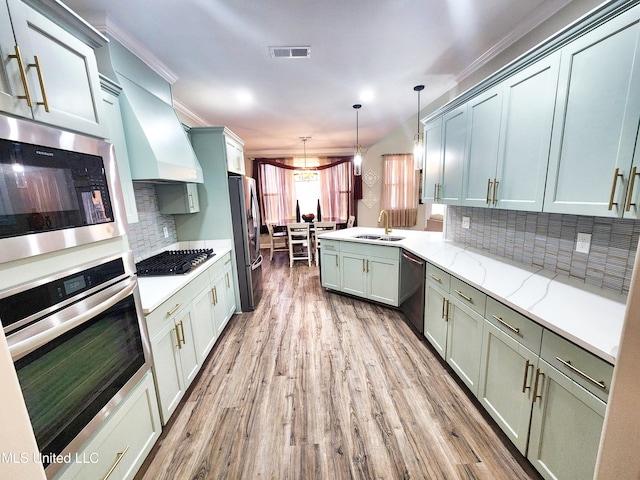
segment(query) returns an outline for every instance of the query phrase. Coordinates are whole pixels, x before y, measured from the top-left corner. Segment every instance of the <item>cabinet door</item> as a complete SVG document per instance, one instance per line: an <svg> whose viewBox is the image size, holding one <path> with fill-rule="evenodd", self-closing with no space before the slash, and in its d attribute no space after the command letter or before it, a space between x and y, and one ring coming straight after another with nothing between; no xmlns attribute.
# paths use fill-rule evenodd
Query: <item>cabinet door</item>
<svg viewBox="0 0 640 480"><path fill-rule="evenodd" d="M447 313L448 303L447 305L448 294L427 280L425 288L425 306L424 329L424 335L444 360L446 352L447 330Z"/></svg>
<svg viewBox="0 0 640 480"><path fill-rule="evenodd" d="M442 118L437 119L424 125L424 156L423 179L423 190L422 197L424 203L430 203L437 202L437 189L441 182L442 168Z"/></svg>
<svg viewBox="0 0 640 480"><path fill-rule="evenodd" d="M468 102L468 137L466 159L464 171L464 183L462 205L468 206L487 207L495 206L495 200L497 192L496 176L501 118L502 96L500 85Z"/></svg>
<svg viewBox="0 0 640 480"><path fill-rule="evenodd" d="M544 361L540 359L538 373L534 382L538 388L534 395L539 395L533 406L528 454L528 458L534 466L546 479L571 480L591 479L593 477L606 406L606 404Z"/></svg>
<svg viewBox="0 0 640 480"><path fill-rule="evenodd" d="M534 376L538 361L538 356L531 352L518 342L489 322L485 321L483 336L478 395L479 401L521 453L526 455L526 450L530 424Z"/></svg>
<svg viewBox="0 0 640 480"><path fill-rule="evenodd" d="M477 395L480 363L482 346L482 336L484 324L484 318L480 315L454 299L450 299L448 321L446 352L446 361L468 387L474 395Z"/></svg>
<svg viewBox="0 0 640 480"><path fill-rule="evenodd" d="M174 183L170 184L160 184L156 185L156 191L158 199L158 204L160 212L165 215L174 214L190 214L199 212L199 200L197 184L193 183Z"/></svg>
<svg viewBox="0 0 640 480"><path fill-rule="evenodd" d="M395 306L399 306L399 284L398 284L400 273L398 261L375 257L371 257L366 260L366 267L368 279L367 284L368 298L375 301Z"/></svg>
<svg viewBox="0 0 640 480"><path fill-rule="evenodd" d="M199 362L202 363L209 353L215 342L217 335L214 317L213 290L207 286L195 299L193 303L195 340L197 348Z"/></svg>
<svg viewBox="0 0 640 480"><path fill-rule="evenodd" d="M499 152L496 178L499 183L496 193L497 208L531 211L542 211L547 170L557 84L560 52L556 52L504 81L503 88L503 101Z"/></svg>
<svg viewBox="0 0 640 480"><path fill-rule="evenodd" d="M579 38L562 49L559 80L544 206L545 211L563 213L616 217L622 214L631 161L635 145L640 115L640 58L637 46L639 32L638 9L632 9Z"/></svg>
<svg viewBox="0 0 640 480"><path fill-rule="evenodd" d="M200 358L198 354L198 342L196 338L196 330L194 326L194 312L188 308L176 317L175 321L181 338L179 350L180 358L185 387L188 387L195 377L201 365Z"/></svg>
<svg viewBox="0 0 640 480"><path fill-rule="evenodd" d="M366 297L367 293L366 257L359 254L340 252L341 263L341 267L342 278L341 276L342 291L346 293L362 297Z"/></svg>
<svg viewBox="0 0 640 480"><path fill-rule="evenodd" d="M102 102L97 65L94 50L86 44L41 14L27 6L20 0L8 0L16 41L22 51L25 63L35 65L37 55L39 67L28 68L27 73L29 86L34 103L32 110L34 119L51 124L96 136L104 137L105 133L100 113ZM47 103L49 111L47 113L45 103Z"/></svg>
<svg viewBox="0 0 640 480"><path fill-rule="evenodd" d="M226 293L227 287L224 272L221 272L215 279L212 285L212 289L214 298L214 312L213 310L217 336L221 334L226 324L229 317L227 305L227 300Z"/></svg>
<svg viewBox="0 0 640 480"><path fill-rule="evenodd" d="M167 423L171 415L177 406L180 400L183 396L186 388L183 378L178 345L179 336L176 326L173 322L169 322L151 341L151 348L154 365L153 366L157 388L158 398L163 425Z"/></svg>
<svg viewBox="0 0 640 480"><path fill-rule="evenodd" d="M19 98L25 95L25 89L23 85L20 71L18 58L10 58L16 55L16 42L13 34L13 30L9 13L6 2L0 3L0 51L2 55L2 66L0 66L0 110L24 117L32 118L31 110L27 103L26 98Z"/></svg>
<svg viewBox="0 0 640 480"><path fill-rule="evenodd" d="M119 103L119 96L107 90L103 89L103 110L105 117L105 131L107 140L113 144L115 151L115 156L117 163L119 176L123 194L128 224L139 222L138 214L132 180L128 154Z"/></svg>
<svg viewBox="0 0 640 480"><path fill-rule="evenodd" d="M244 158L243 150L242 146L237 143L232 139L225 137L226 150L227 158L227 165L228 171L242 175L246 174L245 173Z"/></svg>
<svg viewBox="0 0 640 480"><path fill-rule="evenodd" d="M339 256L339 252L328 250L324 248L321 248L321 281L323 287L337 290L341 290L340 275Z"/></svg>
<svg viewBox="0 0 640 480"><path fill-rule="evenodd" d="M467 124L466 120L467 108L466 104L444 115L442 126L443 130L442 147L442 179L440 188L438 188L438 200L446 204L459 205L462 197L462 190Z"/></svg>
<svg viewBox="0 0 640 480"><path fill-rule="evenodd" d="M226 295L227 317L227 321L235 314L236 310L235 285L233 278L233 271L230 266L224 271L226 286Z"/></svg>

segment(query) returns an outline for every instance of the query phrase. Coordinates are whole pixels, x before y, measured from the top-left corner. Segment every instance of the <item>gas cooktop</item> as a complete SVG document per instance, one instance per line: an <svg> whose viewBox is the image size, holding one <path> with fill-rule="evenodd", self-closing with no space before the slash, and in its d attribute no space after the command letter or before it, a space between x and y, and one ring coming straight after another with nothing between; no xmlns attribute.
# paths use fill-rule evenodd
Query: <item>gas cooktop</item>
<svg viewBox="0 0 640 480"><path fill-rule="evenodd" d="M136 263L136 272L138 276L152 276L184 274L204 262L211 257L215 255L213 249L196 249L192 250L169 250L165 251Z"/></svg>

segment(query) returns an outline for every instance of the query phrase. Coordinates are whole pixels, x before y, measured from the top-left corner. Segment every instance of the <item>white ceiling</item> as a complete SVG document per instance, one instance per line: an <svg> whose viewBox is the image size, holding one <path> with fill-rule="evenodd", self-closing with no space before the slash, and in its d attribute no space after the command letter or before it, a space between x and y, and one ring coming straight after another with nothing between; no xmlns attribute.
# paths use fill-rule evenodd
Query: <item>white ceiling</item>
<svg viewBox="0 0 640 480"><path fill-rule="evenodd" d="M356 102L364 105L359 113L359 140L365 149L417 114L417 95L412 88L420 83L427 86L421 95L422 108L443 94L494 54L499 52L567 4L569 0L175 0L62 0L71 8L90 21L98 14L134 44L141 44L177 78L172 88L177 107L188 112L194 121L189 124L226 125L245 141L245 151L252 156L302 152L301 136L312 136L307 143L307 153L350 153L355 143L356 114L352 107ZM308 46L312 49L308 59L275 59L270 57L269 46ZM243 95L251 100L238 99Z"/></svg>

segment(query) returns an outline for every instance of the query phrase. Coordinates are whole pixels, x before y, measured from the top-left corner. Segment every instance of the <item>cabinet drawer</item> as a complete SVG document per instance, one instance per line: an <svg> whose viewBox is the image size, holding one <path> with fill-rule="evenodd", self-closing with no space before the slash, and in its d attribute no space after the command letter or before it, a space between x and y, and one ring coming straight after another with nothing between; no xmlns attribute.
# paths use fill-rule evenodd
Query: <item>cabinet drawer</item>
<svg viewBox="0 0 640 480"><path fill-rule="evenodd" d="M344 253L352 253L372 257L386 258L392 260L400 260L400 249L396 247L355 242L345 241L340 244L340 251ZM323 249L325 245L325 242L323 242Z"/></svg>
<svg viewBox="0 0 640 480"><path fill-rule="evenodd" d="M427 262L426 277L427 281L431 282L436 285L448 292L450 287L450 274L449 274L437 267Z"/></svg>
<svg viewBox="0 0 640 480"><path fill-rule="evenodd" d="M321 243L321 245L322 251L327 252L329 251L334 252L339 252L340 250L340 243L342 242L321 238L323 239L318 239Z"/></svg>
<svg viewBox="0 0 640 480"><path fill-rule="evenodd" d="M488 296L486 307L486 319L505 333L526 347L531 351L538 354L541 346L543 327L492 298Z"/></svg>
<svg viewBox="0 0 640 480"><path fill-rule="evenodd" d="M456 299L466 305L477 313L484 316L485 312L486 299L486 295L475 288L458 279L457 277L451 277L450 292L451 298Z"/></svg>
<svg viewBox="0 0 640 480"><path fill-rule="evenodd" d="M607 401L611 383L614 366L552 332L548 330L544 330L542 341L541 357L561 372L585 388L603 401Z"/></svg>

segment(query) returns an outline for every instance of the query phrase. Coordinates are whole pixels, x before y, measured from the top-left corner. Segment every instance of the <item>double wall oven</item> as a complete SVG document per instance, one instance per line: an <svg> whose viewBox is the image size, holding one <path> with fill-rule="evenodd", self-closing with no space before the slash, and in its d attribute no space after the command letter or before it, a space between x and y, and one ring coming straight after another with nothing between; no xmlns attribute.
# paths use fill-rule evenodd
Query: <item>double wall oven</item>
<svg viewBox="0 0 640 480"><path fill-rule="evenodd" d="M40 459L49 478L62 468L65 458L72 458L94 431L102 424L151 367L149 344L143 319L133 256L121 237L127 233L124 208L113 150L107 142L12 118L0 117L0 269L29 269L30 277L16 285L7 285L6 278L0 291L0 319L40 453Z"/></svg>

